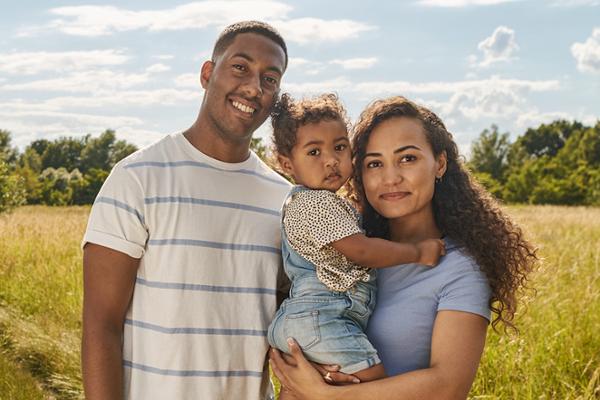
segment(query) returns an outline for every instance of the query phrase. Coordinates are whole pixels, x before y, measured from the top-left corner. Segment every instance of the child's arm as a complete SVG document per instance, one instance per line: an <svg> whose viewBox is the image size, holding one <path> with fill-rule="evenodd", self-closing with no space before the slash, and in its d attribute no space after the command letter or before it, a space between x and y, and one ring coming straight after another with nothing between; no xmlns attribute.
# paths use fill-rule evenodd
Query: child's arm
<svg viewBox="0 0 600 400"><path fill-rule="evenodd" d="M407 243L400 243L378 238L372 238L368 237L363 234L353 234L329 244L351 261L359 265L371 268L383 268L393 266L400 264L417 263L429 266L434 266L438 263L439 257L445 253L445 248L442 240L434 239L428 239L415 244Z"/></svg>

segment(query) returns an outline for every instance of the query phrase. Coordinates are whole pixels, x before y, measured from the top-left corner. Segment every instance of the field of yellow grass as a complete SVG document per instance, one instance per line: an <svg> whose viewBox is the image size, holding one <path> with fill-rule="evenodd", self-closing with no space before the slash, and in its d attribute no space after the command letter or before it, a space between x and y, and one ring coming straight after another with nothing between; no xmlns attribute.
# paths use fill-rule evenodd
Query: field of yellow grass
<svg viewBox="0 0 600 400"><path fill-rule="evenodd" d="M471 395L471 399L598 399L600 395L600 209L539 206L507 207L508 212L523 226L530 239L538 244L544 263L531 279L537 294L527 298L516 319L520 335L501 335L490 330L485 353ZM56 208L27 205L8 215L0 215L0 399L82 399L79 353L81 323L82 275L80 243L89 213L89 207Z"/></svg>

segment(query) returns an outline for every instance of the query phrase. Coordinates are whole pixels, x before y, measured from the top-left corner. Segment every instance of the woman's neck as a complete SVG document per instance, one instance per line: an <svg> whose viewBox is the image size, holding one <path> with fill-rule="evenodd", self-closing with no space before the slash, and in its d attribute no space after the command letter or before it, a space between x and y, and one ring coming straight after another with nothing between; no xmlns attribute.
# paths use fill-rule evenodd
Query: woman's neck
<svg viewBox="0 0 600 400"><path fill-rule="evenodd" d="M390 240L397 242L411 242L413 243L427 239L436 239L441 238L442 233L435 222L431 205L414 214L394 219L388 220L390 231Z"/></svg>

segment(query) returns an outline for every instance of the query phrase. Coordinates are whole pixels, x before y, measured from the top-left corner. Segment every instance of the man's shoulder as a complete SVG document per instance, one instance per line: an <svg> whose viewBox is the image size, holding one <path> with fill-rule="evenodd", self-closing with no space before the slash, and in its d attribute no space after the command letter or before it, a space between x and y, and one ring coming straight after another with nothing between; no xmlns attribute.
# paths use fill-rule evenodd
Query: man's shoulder
<svg viewBox="0 0 600 400"><path fill-rule="evenodd" d="M170 134L165 136L157 141L138 150L123 159L116 164L115 168L127 169L148 164L169 162L175 154L177 145L175 135Z"/></svg>

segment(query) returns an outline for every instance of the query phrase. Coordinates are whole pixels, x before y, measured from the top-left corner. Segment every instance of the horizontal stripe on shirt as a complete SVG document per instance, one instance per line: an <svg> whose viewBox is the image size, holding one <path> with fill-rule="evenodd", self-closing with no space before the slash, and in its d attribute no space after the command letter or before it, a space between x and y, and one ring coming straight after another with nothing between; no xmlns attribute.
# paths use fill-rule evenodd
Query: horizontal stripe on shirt
<svg viewBox="0 0 600 400"><path fill-rule="evenodd" d="M212 248L230 250L248 251L255 252L268 252L276 254L280 254L280 249L275 247L261 245L247 244L223 243L191 239L152 239L148 241L148 245L153 246L178 245L189 246L195 246Z"/></svg>
<svg viewBox="0 0 600 400"><path fill-rule="evenodd" d="M127 360L123 360L123 366L161 375L188 377L252 377L263 378L263 372L242 370L234 371L214 371L192 370L175 370L163 369L132 362Z"/></svg>
<svg viewBox="0 0 600 400"><path fill-rule="evenodd" d="M278 217L280 216L280 211L263 208L244 204L220 201L204 199L185 197L168 196L166 197L150 197L144 199L145 204L166 203L173 203L194 204L228 208L233 209L238 209L272 215Z"/></svg>
<svg viewBox="0 0 600 400"><path fill-rule="evenodd" d="M165 327L141 321L126 319L124 324L167 334L185 334L208 335L235 336L261 336L266 337L267 331L265 330L241 329L206 328L184 327Z"/></svg>
<svg viewBox="0 0 600 400"><path fill-rule="evenodd" d="M170 282L150 281L143 278L137 277L136 283L145 286L155 288L200 291L231 293L258 294L276 295L277 293L276 289L266 288L241 287L194 284L180 283Z"/></svg>
<svg viewBox="0 0 600 400"><path fill-rule="evenodd" d="M215 167L206 163L195 161L189 161L185 160L183 161L166 162L152 161L145 161L132 163L124 166L125 169L133 168L146 167L146 166L151 167L167 168L176 167L197 167L215 170L221 172L236 173L248 175L252 175L276 184L285 186L290 185L286 182L283 182L258 173L254 171L245 169L233 170L223 169Z"/></svg>
<svg viewBox="0 0 600 400"><path fill-rule="evenodd" d="M94 202L94 204L99 203L103 203L113 205L118 208L124 209L132 214L136 215L142 224L144 224L144 217L141 212L136 209L135 208L115 199L107 197L97 197Z"/></svg>

